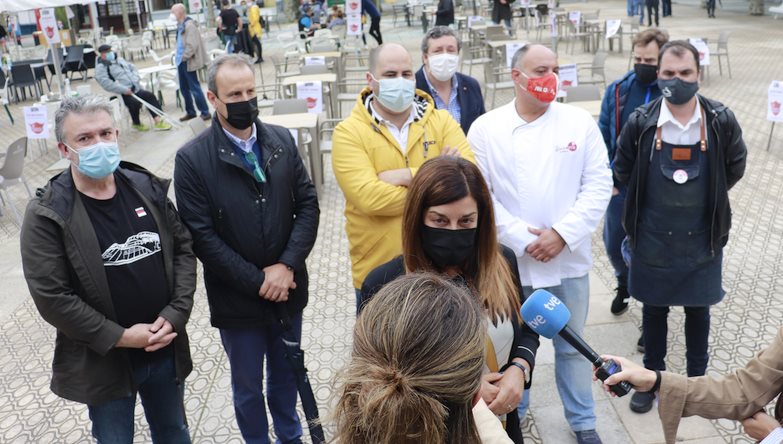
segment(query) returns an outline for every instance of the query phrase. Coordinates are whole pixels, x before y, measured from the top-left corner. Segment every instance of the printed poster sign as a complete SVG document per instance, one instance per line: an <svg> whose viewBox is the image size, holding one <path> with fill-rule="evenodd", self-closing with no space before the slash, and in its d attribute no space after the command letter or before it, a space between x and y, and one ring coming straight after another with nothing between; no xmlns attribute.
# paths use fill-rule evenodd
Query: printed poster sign
<svg viewBox="0 0 783 444"><path fill-rule="evenodd" d="M351 36L358 36L362 35L362 30L361 13L348 13L346 19L346 35Z"/></svg>
<svg viewBox="0 0 783 444"><path fill-rule="evenodd" d="M322 82L318 81L313 82L297 82L296 86L297 96L298 99L304 99L307 104L308 112L318 114L323 112L323 95Z"/></svg>
<svg viewBox="0 0 783 444"><path fill-rule="evenodd" d="M40 9L40 22L41 29L49 45L60 43L60 36L55 15L53 8Z"/></svg>
<svg viewBox="0 0 783 444"><path fill-rule="evenodd" d="M699 53L699 62L700 66L706 66L710 65L710 51L708 46L704 40L700 38L692 38L688 41L696 48Z"/></svg>
<svg viewBox="0 0 783 444"><path fill-rule="evenodd" d="M531 7L531 1L529 0L520 0L520 6L521 8L525 8L527 9Z"/></svg>
<svg viewBox="0 0 783 444"><path fill-rule="evenodd" d="M569 21L578 29L581 25L582 16L580 11L570 11L568 17Z"/></svg>
<svg viewBox="0 0 783 444"><path fill-rule="evenodd" d="M783 122L783 81L773 81L770 85L768 91L768 96L767 119L774 122Z"/></svg>
<svg viewBox="0 0 783 444"><path fill-rule="evenodd" d="M49 136L49 128L47 116L47 108L44 106L31 106L23 108L23 113L25 124L27 137L30 139L47 139Z"/></svg>
<svg viewBox="0 0 783 444"><path fill-rule="evenodd" d="M469 29L473 27L474 23L481 22L483 21L483 17L479 16L468 16L467 19L467 25Z"/></svg>
<svg viewBox="0 0 783 444"><path fill-rule="evenodd" d="M514 42L512 43L507 43L505 46L507 67L513 68L512 64L512 60L515 53L521 48L527 44L524 42Z"/></svg>
<svg viewBox="0 0 783 444"><path fill-rule="evenodd" d="M566 89L574 86L578 86L578 70L576 64L566 64L559 66L559 80L560 82L559 89Z"/></svg>
<svg viewBox="0 0 783 444"><path fill-rule="evenodd" d="M557 6L557 0L547 0L548 10L551 10L556 8Z"/></svg>
<svg viewBox="0 0 783 444"><path fill-rule="evenodd" d="M608 39L614 37L618 33L622 23L622 20L617 19L615 20L606 20L606 38Z"/></svg>
<svg viewBox="0 0 783 444"><path fill-rule="evenodd" d="M347 14L356 13L361 14L361 1L359 0L346 0L345 5L345 13Z"/></svg>
<svg viewBox="0 0 783 444"><path fill-rule="evenodd" d="M203 5L202 0L190 0L188 1L189 9L190 13L197 13L201 12ZM138 1L137 3L137 8L138 6Z"/></svg>

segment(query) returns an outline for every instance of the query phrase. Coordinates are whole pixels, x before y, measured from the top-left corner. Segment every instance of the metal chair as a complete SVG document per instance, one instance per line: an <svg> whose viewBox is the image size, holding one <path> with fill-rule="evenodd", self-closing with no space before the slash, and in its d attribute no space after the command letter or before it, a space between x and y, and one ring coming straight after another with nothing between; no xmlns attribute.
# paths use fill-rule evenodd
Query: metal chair
<svg viewBox="0 0 783 444"><path fill-rule="evenodd" d="M579 77L578 84L601 84L604 88L606 87L605 66L606 59L608 55L605 51L599 51L594 56L592 62L580 63L576 64L579 72L586 72L589 77Z"/></svg>
<svg viewBox="0 0 783 444"><path fill-rule="evenodd" d="M29 187L23 175L23 171L27 147L27 137L23 137L13 142L8 148L4 160L2 167L0 167L0 198L5 206L6 201L11 208L18 223L21 225L22 221L22 216L19 212L14 204L8 191L9 188L15 185L23 184L30 199L33 197Z"/></svg>
<svg viewBox="0 0 783 444"><path fill-rule="evenodd" d="M728 50L728 42L730 34L730 31L724 31L720 33L717 43L717 48L715 51L711 51L710 56L718 59L719 72L722 77L722 65L721 61L724 56L726 59L729 76L731 79L731 72L729 55Z"/></svg>
<svg viewBox="0 0 783 444"><path fill-rule="evenodd" d="M9 102L10 104L9 98L8 87L10 82L6 77L4 71L0 68L0 102L4 107L12 125L14 124L14 120L9 108L8 107Z"/></svg>
<svg viewBox="0 0 783 444"><path fill-rule="evenodd" d="M332 141L331 136L333 133L335 128L343 119L324 119L319 122L319 127L318 131L321 161L321 175L322 183L325 183L325 167L324 156L327 154L331 154L332 150ZM329 138L324 137L329 134Z"/></svg>
<svg viewBox="0 0 783 444"><path fill-rule="evenodd" d="M331 72L328 67L329 66L323 65L304 65L299 68L300 75L307 75L326 74Z"/></svg>
<svg viewBox="0 0 783 444"><path fill-rule="evenodd" d="M34 90L30 90L31 96L35 98L44 94L30 64L14 64L11 68L12 86L14 91L14 95L17 101L19 101L19 89L21 88L25 101L27 97L27 90L33 86ZM33 92L34 91L38 93L37 97Z"/></svg>
<svg viewBox="0 0 783 444"><path fill-rule="evenodd" d="M67 53L62 66L62 74L69 74L68 79L72 78L72 72L81 72L84 81L87 79L87 67L83 60L84 52L84 47L80 45L74 45L67 48Z"/></svg>
<svg viewBox="0 0 783 444"><path fill-rule="evenodd" d="M514 90L514 83L511 79L504 80L505 76L510 73L510 69L504 66L494 66L490 63L486 63L484 66L484 74L485 80L484 85L485 89L484 98L486 104L488 95L490 95L489 91L491 91L491 99L487 108L488 109L494 109L497 92L499 90ZM501 63L505 63L504 59Z"/></svg>
<svg viewBox="0 0 783 444"><path fill-rule="evenodd" d="M566 103L601 100L601 91L599 87L595 85L580 85L567 88L565 90L567 94L566 99Z"/></svg>
<svg viewBox="0 0 783 444"><path fill-rule="evenodd" d="M344 79L338 82L337 88L337 94L338 116L347 117L343 112L343 104L348 103L350 112L351 107L356 101L359 94L367 85L366 79L354 78L356 79Z"/></svg>

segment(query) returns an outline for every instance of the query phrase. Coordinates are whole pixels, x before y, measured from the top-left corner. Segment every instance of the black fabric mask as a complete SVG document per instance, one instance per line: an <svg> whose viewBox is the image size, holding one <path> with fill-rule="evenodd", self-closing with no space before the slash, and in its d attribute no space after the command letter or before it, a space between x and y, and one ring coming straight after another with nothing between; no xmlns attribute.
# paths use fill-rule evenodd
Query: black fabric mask
<svg viewBox="0 0 783 444"><path fill-rule="evenodd" d="M257 118L259 113L257 103L257 98L254 97L246 101L228 103L224 103L226 107L227 115L225 118L228 123L233 127L240 130L246 129L252 125Z"/></svg>
<svg viewBox="0 0 783 444"><path fill-rule="evenodd" d="M442 268L453 266L457 266L463 264L474 251L476 232L476 228L455 230L434 228L425 225L423 229L422 246L424 251L437 267Z"/></svg>
<svg viewBox="0 0 783 444"><path fill-rule="evenodd" d="M679 78L675 77L667 80L659 79L657 80L658 86L661 91L664 98L669 102L675 105L681 105L689 101L695 95L699 88L698 82L686 82Z"/></svg>
<svg viewBox="0 0 783 444"><path fill-rule="evenodd" d="M639 82L644 85L649 85L657 79L657 72L658 68L657 65L652 65L640 63L634 64L634 71Z"/></svg>

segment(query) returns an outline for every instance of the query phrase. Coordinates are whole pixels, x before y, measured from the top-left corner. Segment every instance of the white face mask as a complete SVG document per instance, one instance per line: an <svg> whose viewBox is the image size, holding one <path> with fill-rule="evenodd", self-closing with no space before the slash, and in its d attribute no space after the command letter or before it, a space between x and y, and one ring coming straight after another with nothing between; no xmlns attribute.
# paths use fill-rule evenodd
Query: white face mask
<svg viewBox="0 0 783 444"><path fill-rule="evenodd" d="M451 79L456 72L459 62L459 56L454 54L444 53L435 55L428 56L428 63L431 74L439 81L447 81Z"/></svg>

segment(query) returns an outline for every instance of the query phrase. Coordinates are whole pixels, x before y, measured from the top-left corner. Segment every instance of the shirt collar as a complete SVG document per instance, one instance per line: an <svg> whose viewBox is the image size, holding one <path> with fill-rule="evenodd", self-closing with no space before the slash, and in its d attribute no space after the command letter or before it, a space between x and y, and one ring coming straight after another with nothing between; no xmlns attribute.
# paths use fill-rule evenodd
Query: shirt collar
<svg viewBox="0 0 783 444"><path fill-rule="evenodd" d="M430 90L433 97L439 94L433 86L428 77L427 71L426 67L423 67L422 70L427 84ZM456 73L452 77L451 88L452 86L452 96L458 89L458 81Z"/></svg>
<svg viewBox="0 0 783 444"><path fill-rule="evenodd" d="M701 108L698 98L696 101L696 106L693 114L687 124L683 125L675 119L669 108L668 102L664 99L662 103L657 124L657 127L662 127L666 122L673 124L681 130L685 130L701 120Z"/></svg>
<svg viewBox="0 0 783 444"><path fill-rule="evenodd" d="M424 116L427 105L427 101L422 99L418 94L416 94L413 101L413 105L411 110L411 114L405 124L406 124L420 120ZM364 105L376 123L379 124L383 122L388 125L389 121L383 118L374 108L373 103L375 99L373 92L369 92L364 99Z"/></svg>
<svg viewBox="0 0 783 444"><path fill-rule="evenodd" d="M220 127L226 135L233 144L244 152L246 153L251 151L253 146L256 142L257 138L257 134L256 125L253 123L252 128L251 136L247 140L243 140L239 138L232 134L224 128Z"/></svg>

